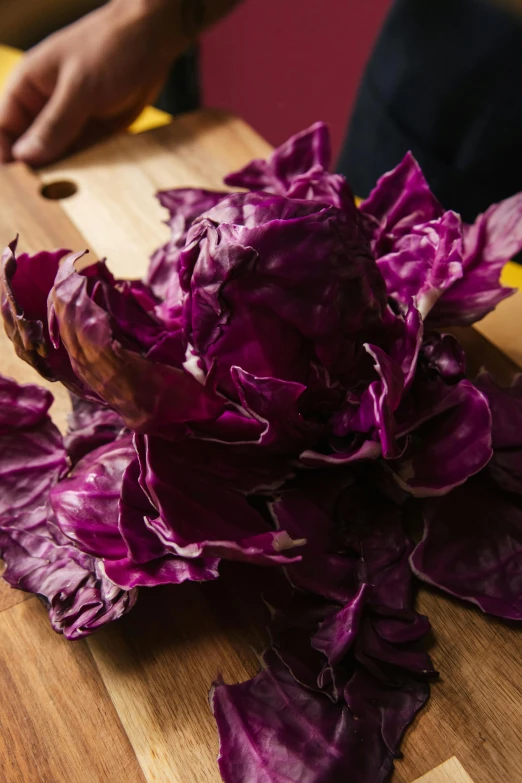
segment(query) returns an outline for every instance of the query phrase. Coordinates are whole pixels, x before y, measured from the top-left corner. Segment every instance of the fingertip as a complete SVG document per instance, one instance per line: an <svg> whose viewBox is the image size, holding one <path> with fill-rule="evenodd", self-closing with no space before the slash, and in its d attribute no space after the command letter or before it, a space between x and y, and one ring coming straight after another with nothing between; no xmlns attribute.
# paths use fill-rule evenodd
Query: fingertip
<svg viewBox="0 0 522 783"><path fill-rule="evenodd" d="M38 165L45 162L45 146L39 138L30 134L19 139L12 147L12 155L15 160L21 161L33 165Z"/></svg>

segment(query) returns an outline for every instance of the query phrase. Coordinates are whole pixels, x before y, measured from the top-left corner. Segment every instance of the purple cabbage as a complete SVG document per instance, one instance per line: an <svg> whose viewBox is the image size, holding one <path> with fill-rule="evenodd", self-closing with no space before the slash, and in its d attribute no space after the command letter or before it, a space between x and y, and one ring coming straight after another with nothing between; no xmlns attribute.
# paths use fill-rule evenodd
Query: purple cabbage
<svg viewBox="0 0 522 783"><path fill-rule="evenodd" d="M62 345L53 341L50 334L50 325L48 320L47 299L54 282L61 261L69 254L68 250L45 251L32 255L24 253L16 257L17 239L4 250L1 261L0 278L0 304L5 328L7 335L13 343L17 355L31 365L47 380L61 382L73 392L81 396L91 396L88 390L72 370L70 358ZM70 257L75 260L83 254Z"/></svg>
<svg viewBox="0 0 522 783"><path fill-rule="evenodd" d="M75 463L89 452L116 439L125 429L124 423L120 416L111 409L86 399L81 398L71 394L72 410L68 417L68 430L64 441L67 452L71 461Z"/></svg>
<svg viewBox="0 0 522 783"><path fill-rule="evenodd" d="M265 656L266 667L250 681L234 685L216 684L211 693L211 704L220 734L219 768L226 783L286 783L291 780L312 783L349 779L355 783L385 783L393 767L393 759L405 729L427 698L424 686L411 685L402 691L385 687L361 673L352 679L346 689L347 703L334 703L322 694L308 690L297 682L288 670L272 652Z"/></svg>
<svg viewBox="0 0 522 783"><path fill-rule="evenodd" d="M504 490L522 495L522 376L517 376L509 388L501 388L489 375L484 373L478 377L475 384L487 399L491 409L492 419L492 438L493 456L487 467L487 471L496 483Z"/></svg>
<svg viewBox="0 0 522 783"><path fill-rule="evenodd" d="M460 599L472 602L485 612L510 620L522 620L522 506L519 497L504 492L484 475L455 490L448 496L427 501L424 512L424 536L411 556L411 565L414 572L420 579L441 589Z"/></svg>
<svg viewBox="0 0 522 783"><path fill-rule="evenodd" d="M127 467L124 474L118 506L118 528L127 550L122 558L113 560L105 559L104 564L105 573L114 583L130 589L135 586L151 587L163 584L180 584L186 581L205 581L217 578L219 559L214 557L183 558L172 554L149 526L158 514L139 485L139 466L138 459L134 458Z"/></svg>
<svg viewBox="0 0 522 783"><path fill-rule="evenodd" d="M341 211L312 202L254 193L229 195L192 226L180 260L180 281L184 292L183 309L184 330L189 343L207 374L213 364L213 375L218 388L233 400L239 397L230 369L237 366L254 376L304 384L317 377L313 365L318 365L335 377L350 372L359 335L367 333L380 324L385 303L382 280L357 225L345 219Z"/></svg>
<svg viewBox="0 0 522 783"><path fill-rule="evenodd" d="M356 215L353 196L344 177L327 173L331 162L331 148L328 126L319 122L304 131L293 136L275 151L268 160L254 160L241 170L230 174L225 179L225 184L234 187L245 188L251 191L263 191L296 199L305 199L336 207L350 213L351 218Z"/></svg>
<svg viewBox="0 0 522 783"><path fill-rule="evenodd" d="M486 398L470 381L463 380L454 385L446 385L439 379L412 386L412 398L401 417L400 434L410 439L409 446L402 459L393 466L396 478L402 487L417 497L424 497L445 494L452 488L461 484L485 466L492 457L491 438L491 415Z"/></svg>
<svg viewBox="0 0 522 783"><path fill-rule="evenodd" d="M56 523L60 530L81 552L102 560L104 574L120 587L129 590L135 587L172 583L177 584L187 580L198 581L217 578L218 559L193 556L189 559L179 557L163 544L153 528L158 514L139 485L139 467L132 436L128 434L87 454L70 473L53 487L50 493L50 502Z"/></svg>
<svg viewBox="0 0 522 783"><path fill-rule="evenodd" d="M429 320L433 326L456 325L467 325L479 320L492 310L504 299L512 295L516 290L499 285L499 279L503 266L522 249L522 194L518 194L500 203L492 206L483 214L479 215L473 225L464 225L463 276L440 299Z"/></svg>
<svg viewBox="0 0 522 783"><path fill-rule="evenodd" d="M33 427L45 420L53 401L51 393L41 387L30 385L21 386L12 380L0 376L0 433L10 433L15 425L20 430ZM13 420L13 411L16 411L16 421Z"/></svg>
<svg viewBox="0 0 522 783"><path fill-rule="evenodd" d="M161 205L169 211L169 220L167 221L171 234L167 243L156 251L152 256L145 281L155 295L163 299L173 282L178 268L180 253L185 244L188 231L193 222L203 213L210 209L220 201L226 194L217 192L190 188L164 191L158 193L157 197Z"/></svg>
<svg viewBox="0 0 522 783"><path fill-rule="evenodd" d="M429 695L428 678L435 675L428 656L416 646L429 629L428 619L414 613L408 557L412 547L403 531L401 509L361 487L361 482L344 474L337 479L337 492L325 474L314 482L306 480L284 493L274 508L275 516L291 530L309 536L302 561L287 568L292 582L313 593L295 592L288 603L275 611L270 629L273 650L265 657L266 667L252 681L236 685L216 684L210 699L220 732L220 769L226 782L288 780L335 781L348 773L356 781L377 783L388 780L403 733ZM333 573L341 575L342 593L336 588Z"/></svg>
<svg viewBox="0 0 522 783"><path fill-rule="evenodd" d="M90 389L121 416L129 429L154 431L177 436L184 422L211 419L223 408L221 401L182 368L184 352L180 330L167 330L152 311L147 310L130 286L118 286L101 262L78 273L71 257L61 265L49 297L51 316L61 342L69 354L74 372Z"/></svg>
<svg viewBox="0 0 522 783"><path fill-rule="evenodd" d="M503 618L521 619L522 385L501 389L487 376L465 380L465 354L455 338L434 328L474 323L512 292L498 285L502 265L522 247L522 196L491 206L471 227L439 205L411 154L379 181L359 209L344 178L328 171L331 156L328 129L319 122L276 149L267 161L257 160L226 178L225 184L248 191L229 193L184 188L158 194L169 214L170 240L153 255L145 281L115 280L103 262L89 264L64 250L15 257L16 242L5 251L0 274L0 300L5 326L18 354L49 380L61 382L73 393L73 408L64 440L49 419L50 394L0 378L0 551L8 564L4 576L12 585L39 594L47 604L54 629L73 639L88 634L132 608L139 587L217 579L221 558L283 568L287 583L271 604L270 640L262 671L248 683L214 686L212 702L220 734L220 769L226 783L282 781L380 783L388 780L405 730L428 697L433 668L422 644L430 623L415 611L415 576ZM424 515L424 537L415 547L405 530L411 512Z"/></svg>
<svg viewBox="0 0 522 783"><path fill-rule="evenodd" d="M92 399L101 399L132 431L182 442L186 436L235 446L249 463L261 448L286 455L287 463L314 466L384 458L399 482L418 495L445 492L482 468L490 455L487 448L487 415L478 411L482 399L462 385L459 391L446 389L443 375L432 417L449 408L446 397L458 398L459 429L484 446L468 449L454 476L452 467L442 475L432 456L446 453L451 417L445 430L432 426L430 440L417 437L416 426L427 428L427 416L411 415L425 382L416 368L423 346L423 316L461 272L461 225L451 212L423 227L413 226L407 234L403 218L400 242L415 238L433 248L422 273L413 260L409 293L394 300L394 290L385 291L384 280L366 242L364 226L353 203L319 201L311 190L302 199L289 196L295 180L320 171L326 184L332 176L326 170L328 151L324 126L317 125L275 153L267 165L265 191L229 195L198 191L165 192L162 197L172 213L176 251L161 299L146 285L114 280L102 262L77 271L73 257L62 262L49 293L49 334L54 350L66 350L72 369Z"/></svg>
<svg viewBox="0 0 522 783"><path fill-rule="evenodd" d="M385 278L388 295L406 307L414 300L424 320L443 294L455 284L462 276L463 235L460 217L453 212L446 212L438 219L413 226L410 233L398 236L393 244L393 250L378 259L379 268Z"/></svg>
<svg viewBox="0 0 522 783"><path fill-rule="evenodd" d="M118 509L124 472L135 456L135 452L132 441L132 436L128 435L121 439L101 447L87 454L73 469L69 474L51 490L50 499L56 521L61 530L74 544L80 550L91 555L108 559L119 559L127 555L127 549L118 528Z"/></svg>
<svg viewBox="0 0 522 783"><path fill-rule="evenodd" d="M284 481L286 466L282 465L283 472L278 472L278 466L262 456L256 464L249 464L240 453L228 459L222 446L202 441L192 440L176 445L159 438L136 436L136 446L140 467L140 485L156 510L156 519L150 519L148 525L169 552L186 558L215 557L244 560L262 564L285 564L289 558L283 553L301 543L290 538L285 531L276 531L259 510L249 503L248 493L252 495L279 485Z"/></svg>
<svg viewBox="0 0 522 783"><path fill-rule="evenodd" d="M77 639L93 632L131 609L136 599L136 591L127 592L117 587L104 575L101 561L86 554L70 543L57 526L49 501L49 495L67 470L67 459L61 436L47 414L52 398L50 394L33 386L20 386L13 381L0 377L0 397L3 415L0 437L0 554L6 565L3 577L13 587L37 594L46 603L53 628L70 639Z"/></svg>
<svg viewBox="0 0 522 783"><path fill-rule="evenodd" d="M508 389L498 386L489 375L484 373L476 380L476 385L487 399L491 410L493 456L483 472L444 498L428 500L424 509L424 535L411 557L411 568L419 578L442 589L456 597L472 602L485 612L512 620L522 620L522 506L520 498L522 494L522 383L519 375Z"/></svg>
<svg viewBox="0 0 522 783"><path fill-rule="evenodd" d="M411 295L415 284L421 301L426 297L426 283L432 280L438 296L431 295L427 321L430 326L446 326L467 325L481 319L515 290L500 286L499 280L501 269L522 247L522 194L518 194L490 208L471 225L463 225L460 234L460 250L457 236L452 244L449 223L454 223L453 213L446 212L432 194L419 166L409 152L396 168L381 177L367 199L360 206L367 234L380 269L384 276L389 291L401 301ZM445 272L438 266L436 248L442 249L447 242L446 261L449 267ZM404 271L404 282L399 278L402 264L409 265Z"/></svg>

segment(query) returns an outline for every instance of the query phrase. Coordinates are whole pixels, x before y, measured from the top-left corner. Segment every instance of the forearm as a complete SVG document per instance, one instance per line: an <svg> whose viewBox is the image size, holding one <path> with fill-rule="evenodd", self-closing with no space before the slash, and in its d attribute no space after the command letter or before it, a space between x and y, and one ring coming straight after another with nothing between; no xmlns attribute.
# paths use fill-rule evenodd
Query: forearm
<svg viewBox="0 0 522 783"><path fill-rule="evenodd" d="M90 143L102 133L112 133L127 127L154 98L165 81L172 63L196 40L200 33L237 4L238 0L109 0L100 7L41 42L28 53L19 66L0 102L0 161L22 160L35 166L50 163L78 145Z"/></svg>
<svg viewBox="0 0 522 783"><path fill-rule="evenodd" d="M124 19L145 24L154 31L157 39L156 45L168 56L171 52L175 54L189 47L199 36L206 29L223 17L242 1L240 0L111 0L110 4L116 13Z"/></svg>
<svg viewBox="0 0 522 783"><path fill-rule="evenodd" d="M242 1L240 0L165 0L179 6L179 11L182 25L188 37L196 38L201 32L212 25L223 17L237 5Z"/></svg>

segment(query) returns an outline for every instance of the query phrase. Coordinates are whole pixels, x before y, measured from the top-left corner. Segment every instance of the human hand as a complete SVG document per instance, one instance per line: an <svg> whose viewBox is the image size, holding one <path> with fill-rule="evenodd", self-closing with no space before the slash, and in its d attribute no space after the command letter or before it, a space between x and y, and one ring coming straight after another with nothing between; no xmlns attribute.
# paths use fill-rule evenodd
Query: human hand
<svg viewBox="0 0 522 783"><path fill-rule="evenodd" d="M175 17L176 4L165 0L113 0L104 6L54 34L28 52L14 73L0 102L0 162L22 160L36 166L50 163L72 149L91 143L107 134L126 128L157 95L166 77L171 64L190 42Z"/></svg>

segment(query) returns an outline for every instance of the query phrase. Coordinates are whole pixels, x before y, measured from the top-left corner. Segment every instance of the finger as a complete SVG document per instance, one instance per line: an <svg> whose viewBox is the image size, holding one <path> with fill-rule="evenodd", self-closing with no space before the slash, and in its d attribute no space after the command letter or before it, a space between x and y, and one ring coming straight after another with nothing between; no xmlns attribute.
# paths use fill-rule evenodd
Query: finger
<svg viewBox="0 0 522 783"><path fill-rule="evenodd" d="M76 141L70 151L73 153L79 152L127 129L132 123L141 113L141 105L137 108L134 107L114 117L104 118L90 118L86 123L81 134Z"/></svg>
<svg viewBox="0 0 522 783"><path fill-rule="evenodd" d="M78 153L109 138L113 133L112 129L102 121L95 119L89 119L74 144L69 150L71 154Z"/></svg>
<svg viewBox="0 0 522 783"><path fill-rule="evenodd" d="M82 92L75 79L65 75L59 80L53 93L45 105L24 134L13 146L12 153L14 158L36 166L52 162L65 153L80 135L87 118L87 110L82 99Z"/></svg>
<svg viewBox="0 0 522 783"><path fill-rule="evenodd" d="M29 77L23 72L19 72L16 79L11 81L0 102L0 161L5 162L12 159L11 152L13 144L29 127L46 102L46 98L32 83Z"/></svg>
<svg viewBox="0 0 522 783"><path fill-rule="evenodd" d="M52 92L52 87L56 82L56 73L55 68L49 69L36 54L35 50L26 55L22 61L10 74L5 84L2 98L7 99L13 97L23 104L30 113L34 114L38 113ZM48 82L47 89L43 89L41 83L43 75L47 77L43 80Z"/></svg>
<svg viewBox="0 0 522 783"><path fill-rule="evenodd" d="M12 160L12 149L13 145L20 136L24 134L31 124L35 115L29 114L24 105L13 94L0 108L0 155L2 163Z"/></svg>

